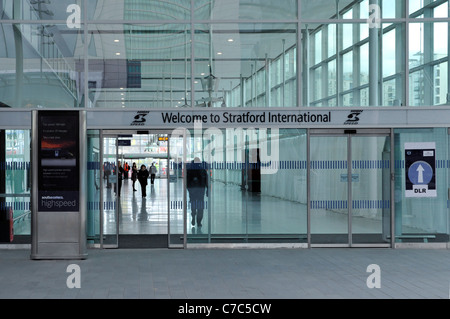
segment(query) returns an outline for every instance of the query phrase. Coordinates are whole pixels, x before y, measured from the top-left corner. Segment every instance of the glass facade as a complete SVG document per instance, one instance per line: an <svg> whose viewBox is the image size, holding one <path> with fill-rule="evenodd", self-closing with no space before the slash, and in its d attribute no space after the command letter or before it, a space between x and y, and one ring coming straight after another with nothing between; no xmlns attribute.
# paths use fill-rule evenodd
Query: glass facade
<svg viewBox="0 0 450 319"><path fill-rule="evenodd" d="M2 79L0 90L1 102L11 107L30 108L34 107L165 108L184 106L234 107L387 106L422 106L443 105L447 104L448 80L448 1L417 0L309 1L289 0L275 6L271 1L197 1L179 0L174 2L112 1L106 3L88 0L48 2L0 1L0 4Z"/></svg>
<svg viewBox="0 0 450 319"><path fill-rule="evenodd" d="M0 137L2 149L0 167L0 175L2 183L0 185L0 209L10 208L13 210L14 228L15 234L20 235L30 235L30 192L31 184L30 161L30 130L0 130Z"/></svg>
<svg viewBox="0 0 450 319"><path fill-rule="evenodd" d="M187 124L179 133L162 125L146 126L141 133L127 123L121 126L87 126L87 239L92 244L120 246L120 235L135 234L127 225L140 218L159 227L138 234L169 234L168 245L174 247L199 244L288 243L303 245L387 245L404 242L448 242L450 222L448 207L449 172L448 125L435 125L432 115L428 123L364 125L362 130L347 130L358 127L360 114L367 110L382 110L403 112L447 110L450 102L449 38L450 8L448 0L260 0L99 1L95 0L0 0L0 110L23 112L43 109L87 111L89 118L107 116L108 112L176 112L240 112L249 116L287 110L306 119L298 126L282 118L277 126L260 126L237 117L214 128L193 129ZM0 120L0 207L13 207L17 235L30 235L30 189L31 127ZM436 197L406 197L405 143L429 143L436 143ZM157 166L157 186L143 205L142 199L126 204L115 197L113 190L119 186L113 169L126 160L149 166L153 161ZM203 164L208 176L208 194L203 205L203 228L191 228L191 209L194 204L187 188L188 166L197 156ZM314 126L309 117L319 110L348 110L349 114L336 126ZM134 120L145 122L144 115L137 114ZM131 145L122 144L129 138Z"/></svg>
<svg viewBox="0 0 450 319"><path fill-rule="evenodd" d="M205 199L203 225L200 232L196 229L189 230L187 239L189 243L235 243L282 242L307 243L307 201L305 184L306 180L306 130L289 129L275 130L238 128L212 131L207 129L201 136L193 131L188 140L187 162L192 162L196 157L202 160L209 173L208 195ZM190 215L195 205L189 193L189 205L188 214ZM277 154L271 153L269 149L278 150Z"/></svg>

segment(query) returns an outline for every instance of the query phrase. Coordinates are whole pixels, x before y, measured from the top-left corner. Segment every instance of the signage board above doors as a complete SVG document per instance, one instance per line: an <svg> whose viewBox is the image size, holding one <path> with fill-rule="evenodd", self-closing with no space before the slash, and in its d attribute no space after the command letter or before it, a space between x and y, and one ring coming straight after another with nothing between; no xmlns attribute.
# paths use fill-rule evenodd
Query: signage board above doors
<svg viewBox="0 0 450 319"><path fill-rule="evenodd" d="M87 110L87 129L130 129L144 131L157 128L162 129L193 128L196 123L203 127L226 128L251 127L259 128L266 127L291 128L342 128L346 129L367 128L407 128L436 127L449 127L450 109L445 107L413 108L383 108L378 108L251 108L186 108L138 110L98 109ZM27 129L31 128L31 110L0 109L0 128L8 128Z"/></svg>
<svg viewBox="0 0 450 319"><path fill-rule="evenodd" d="M225 109L221 108L201 109L175 108L177 109L131 110L108 110L106 115L104 110L91 110L87 112L87 124L89 129L105 129L110 128L127 129L140 129L159 128L163 129L192 128L196 125L206 128L254 127L303 128L345 128L349 129L364 128L375 128L436 127L449 127L450 109L438 108L367 108L363 109L345 108L258 108L251 109L231 108Z"/></svg>

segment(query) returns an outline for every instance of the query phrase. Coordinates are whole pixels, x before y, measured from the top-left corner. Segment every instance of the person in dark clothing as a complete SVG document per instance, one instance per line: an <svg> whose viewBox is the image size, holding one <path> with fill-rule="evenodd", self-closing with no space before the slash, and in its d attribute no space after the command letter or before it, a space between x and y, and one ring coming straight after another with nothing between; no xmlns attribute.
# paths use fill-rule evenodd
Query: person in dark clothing
<svg viewBox="0 0 450 319"><path fill-rule="evenodd" d="M192 226L195 226L195 222L197 222L197 226L202 227L203 213L205 206L204 195L208 196L208 179L207 172L203 164L197 156L191 163L187 165L187 173L186 177L187 189L189 193L190 202L191 206Z"/></svg>
<svg viewBox="0 0 450 319"><path fill-rule="evenodd" d="M138 173L138 175L137 177L139 182L141 186L142 193L142 197L146 197L146 189L148 182L149 173L145 165L141 165L141 167Z"/></svg>
<svg viewBox="0 0 450 319"><path fill-rule="evenodd" d="M133 162L132 167L132 172L131 177L133 184L132 183L133 187L133 191L137 191L135 187L135 183L137 179L138 173L138 171L137 166L135 162Z"/></svg>
<svg viewBox="0 0 450 319"><path fill-rule="evenodd" d="M124 174L124 170L122 166L120 160L118 163L118 196L120 197L122 185L122 181Z"/></svg>

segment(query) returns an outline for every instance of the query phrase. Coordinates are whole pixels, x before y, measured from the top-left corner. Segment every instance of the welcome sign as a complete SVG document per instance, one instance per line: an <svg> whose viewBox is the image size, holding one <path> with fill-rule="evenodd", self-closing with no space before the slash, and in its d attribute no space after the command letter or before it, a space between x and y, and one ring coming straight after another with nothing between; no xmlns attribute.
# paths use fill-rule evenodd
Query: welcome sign
<svg viewBox="0 0 450 319"><path fill-rule="evenodd" d="M317 122L322 123L326 123L331 121L331 112L320 113L306 112L294 113L288 114L286 113L265 111L253 113L249 111L240 113L227 111L217 114L212 113L208 114L185 114L178 112L171 112L161 113L161 117L164 124L178 123L183 124L192 124L198 122L205 124L256 124L279 123L313 123Z"/></svg>
<svg viewBox="0 0 450 319"><path fill-rule="evenodd" d="M164 109L132 110L108 110L103 117L102 110L88 110L87 115L87 125L89 129L126 129L135 127L146 128L174 129L179 128L192 128L199 123L205 128L269 127L290 128L374 128L397 128L429 126L429 123L433 123L433 127L449 127L448 120L450 116L450 109L420 108L409 109L405 108L283 108L256 108L252 109L230 108L175 108L171 110Z"/></svg>
<svg viewBox="0 0 450 319"><path fill-rule="evenodd" d="M88 128L132 128L137 126L141 128L166 128L170 129L183 128L193 128L195 124L202 124L203 128L214 127L218 128L239 127L276 127L280 126L289 127L331 125L329 124L340 122L341 126L347 121L348 111L339 115L329 110L293 110L289 109L279 110L267 110L257 109L253 110L229 109L208 109L202 110L182 109L166 110L136 110L120 111L110 110L107 116L100 115L96 109L87 113L87 122Z"/></svg>

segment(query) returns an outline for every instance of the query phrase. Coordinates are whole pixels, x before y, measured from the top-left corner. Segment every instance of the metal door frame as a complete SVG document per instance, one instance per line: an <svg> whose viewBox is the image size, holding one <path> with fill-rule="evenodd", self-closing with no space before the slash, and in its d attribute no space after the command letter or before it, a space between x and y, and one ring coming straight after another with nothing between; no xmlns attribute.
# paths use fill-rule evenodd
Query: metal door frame
<svg viewBox="0 0 450 319"><path fill-rule="evenodd" d="M102 168L100 170L100 187L101 191L99 200L101 204L100 207L100 248L104 249L109 248L119 248L119 222L118 209L119 205L118 196L116 196L115 201L116 234L116 244L103 244L104 232L103 224L104 222L104 208L103 204L104 200L103 192L104 186L104 172ZM115 138L116 142L116 151L115 158L117 164L119 160L118 144L117 141L120 135L127 134L139 134L138 130L122 129L99 129L100 164L104 163L104 138ZM144 129L148 134L167 134L169 138L167 145L167 166L168 170L167 183L167 208L168 212L167 221L168 224L167 229L167 239L168 247L170 247L170 170L170 136L172 132L171 130L157 129ZM118 183L115 183L116 193L118 190ZM116 170L116 180L118 180L118 170Z"/></svg>
<svg viewBox="0 0 450 319"><path fill-rule="evenodd" d="M385 129L381 128L379 129L308 129L307 136L307 186L307 197L308 201L307 210L307 217L308 247L385 247L389 248L394 247L394 220L395 204L393 200L394 196L394 140L394 134L393 129L387 128ZM347 176L350 177L352 173L352 136L384 136L390 138L390 163L389 167L390 171L390 236L391 240L390 243L368 244L359 243L355 245L352 240L352 187L351 178L348 178L347 183L348 216L348 242L344 244L337 243L335 244L323 244L317 243L315 244L311 242L311 194L310 190L311 184L311 152L310 148L311 138L317 136L341 136L347 138Z"/></svg>

